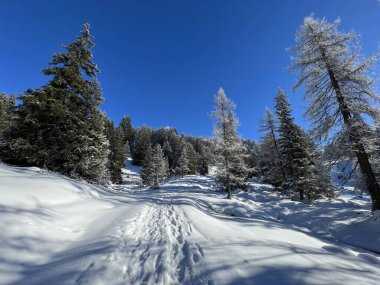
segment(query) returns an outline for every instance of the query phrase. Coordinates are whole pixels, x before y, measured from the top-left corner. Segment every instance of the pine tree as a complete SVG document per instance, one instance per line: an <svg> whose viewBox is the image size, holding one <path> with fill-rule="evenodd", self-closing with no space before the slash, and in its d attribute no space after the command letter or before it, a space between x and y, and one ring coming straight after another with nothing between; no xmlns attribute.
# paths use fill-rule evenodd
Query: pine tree
<svg viewBox="0 0 380 285"><path fill-rule="evenodd" d="M0 148L3 157L6 161L18 164L39 166L73 176L79 176L95 182L104 182L108 153L108 142L104 134L104 115L100 112L99 107L103 100L100 86L96 78L99 69L92 61L92 55L91 50L94 46L89 30L89 25L85 24L81 35L71 44L64 46L66 53L54 54L49 67L43 70L44 74L52 77L48 84L43 86L39 89L29 90L20 97L22 103L18 106L17 117L13 126L5 135L5 139Z"/></svg>
<svg viewBox="0 0 380 285"><path fill-rule="evenodd" d="M122 170L124 166L125 158L125 153L124 136L122 128L120 126L118 127L113 129L110 142L110 177L112 182L118 184L122 183Z"/></svg>
<svg viewBox="0 0 380 285"><path fill-rule="evenodd" d="M304 200L305 196L311 201L331 191L330 187L331 183L331 177L323 176L324 183L321 183L323 165L319 164L320 169L317 169L317 161L321 159L316 147L306 132L303 131L299 126L295 124L291 114L290 104L287 97L281 89L278 89L278 94L275 99L276 103L276 112L279 123L278 131L279 135L279 151L283 164L286 175L286 179L283 184L284 189L291 189L297 192L300 200Z"/></svg>
<svg viewBox="0 0 380 285"><path fill-rule="evenodd" d="M165 156L168 160L168 164L169 169L173 167L174 165L173 166L174 155L172 149L168 140L165 140L163 144L163 151Z"/></svg>
<svg viewBox="0 0 380 285"><path fill-rule="evenodd" d="M128 140L125 144L125 157L126 159L131 157L131 153L130 144Z"/></svg>
<svg viewBox="0 0 380 285"><path fill-rule="evenodd" d="M132 142L133 140L134 134L134 130L132 126L130 117L128 116L124 116L126 117L123 117L119 125L123 134L123 143L125 144L128 142ZM129 147L131 147L130 144Z"/></svg>
<svg viewBox="0 0 380 285"><path fill-rule="evenodd" d="M144 185L155 187L153 188L158 188L161 180L167 177L167 170L164 155L160 144L156 144L152 152L151 148L148 148L147 154L144 163L143 169L141 174Z"/></svg>
<svg viewBox="0 0 380 285"><path fill-rule="evenodd" d="M374 145L371 136L366 131L370 129L366 125L368 121L362 118L366 116L375 120L379 117L378 105L380 98L374 93L374 80L366 75L376 59L376 56L363 61L360 52L360 46L351 44L357 37L352 33L343 33L338 30L339 20L329 24L325 19L315 19L312 15L305 19L296 36L296 46L292 49L296 54L291 70L300 72L298 81L295 88L304 85L305 91L305 98L310 102L306 115L313 121L313 134L318 138L327 138L342 135L347 137L351 143L349 145L357 160L365 179L367 188L372 200L372 210L380 209L380 187L372 165L370 161L370 153Z"/></svg>
<svg viewBox="0 0 380 285"><path fill-rule="evenodd" d="M197 158L197 154L192 144L187 142L186 143L187 152L188 162L188 170L189 168L188 174L192 174L193 175L197 173L198 163Z"/></svg>
<svg viewBox="0 0 380 285"><path fill-rule="evenodd" d="M7 112L8 100L7 95L4 93L3 92L0 96L0 134L6 129L8 124L7 125L8 116Z"/></svg>
<svg viewBox="0 0 380 285"><path fill-rule="evenodd" d="M143 160L142 167L141 174L140 174L142 181L143 184L147 186L152 186L154 182L153 171L153 154L151 146L149 145L146 150L145 153L144 162Z"/></svg>
<svg viewBox="0 0 380 285"><path fill-rule="evenodd" d="M234 112L235 106L233 102L227 98L222 88L220 88L216 97L215 98L215 109L212 114L212 117L217 121L214 127L215 145L216 151L217 173L218 178L225 186L228 193L227 199L231 199L232 195L232 188L244 187L248 175L248 171L244 160L245 148L240 137L237 133L237 128L238 122Z"/></svg>
<svg viewBox="0 0 380 285"><path fill-rule="evenodd" d="M198 170L197 170L200 175L207 175L209 171L208 164L208 159L203 145L201 144L199 144L198 151L198 160L197 158L198 164Z"/></svg>
<svg viewBox="0 0 380 285"><path fill-rule="evenodd" d="M272 113L268 107L266 107L263 120L260 126L260 131L265 133L265 146L267 154L270 158L270 160L266 159L269 157L261 157L264 159L260 160L264 163L267 162L271 165L268 165L267 169L270 169L270 171L264 171L266 176L268 180L276 186L281 185L286 179L286 175L280 153L278 144L278 140L276 136L277 130L276 122Z"/></svg>
<svg viewBox="0 0 380 285"><path fill-rule="evenodd" d="M144 126L138 130L136 134L136 137L134 142L133 163L134 164L140 166L142 166L147 152L149 148L150 146L151 148L151 129L146 126Z"/></svg>
<svg viewBox="0 0 380 285"><path fill-rule="evenodd" d="M177 161L177 165L176 172L179 173L180 176L183 177L189 173L189 166L188 168L189 163L186 144L185 142L182 142L182 148L179 157Z"/></svg>

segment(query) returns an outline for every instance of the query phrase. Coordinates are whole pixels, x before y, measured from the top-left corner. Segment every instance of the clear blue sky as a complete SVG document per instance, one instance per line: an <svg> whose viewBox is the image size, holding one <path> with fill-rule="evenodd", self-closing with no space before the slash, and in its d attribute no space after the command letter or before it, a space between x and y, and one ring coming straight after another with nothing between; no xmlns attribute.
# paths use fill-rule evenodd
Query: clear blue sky
<svg viewBox="0 0 380 285"><path fill-rule="evenodd" d="M303 104L301 91L292 95L291 90L296 77L285 70L291 64L290 55L285 49L293 45L296 29L302 24L303 18L313 12L318 17L325 17L329 20L342 19L342 29L346 31L353 29L360 34L364 55L371 55L380 44L380 6L377 0L265 0L260 1L218 0L129 1L125 0L33 0L0 0L0 92L20 93L29 88L39 87L49 79L41 74L41 70L46 67L53 53L62 51L61 45L70 43L82 28L82 24L88 21L91 25L91 31L95 38L94 59L101 69L99 77L106 101L101 107L117 124L124 115L130 114L134 126L148 125L153 127L168 126L176 127L179 133L207 136L212 134L212 123L208 116L213 107L213 98L219 87L223 87L228 95L237 105L237 114L240 120L239 132L246 138L258 138L257 128L266 105L272 107L276 88L281 86L289 94L297 122L302 123Z"/></svg>

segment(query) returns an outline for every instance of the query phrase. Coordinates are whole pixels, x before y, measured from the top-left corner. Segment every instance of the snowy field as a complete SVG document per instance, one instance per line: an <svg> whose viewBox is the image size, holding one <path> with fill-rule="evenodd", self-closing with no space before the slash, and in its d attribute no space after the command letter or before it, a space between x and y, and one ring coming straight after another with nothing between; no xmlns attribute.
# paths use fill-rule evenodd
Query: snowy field
<svg viewBox="0 0 380 285"><path fill-rule="evenodd" d="M23 168L0 165L0 284L90 284L264 284L378 284L380 276L380 250L380 214L370 214L368 201L359 197L350 189L346 189L338 200L322 200L312 206L279 198L271 186L251 181L248 192L235 193L232 201L225 200L225 193L216 191L213 177L190 176L171 179L158 190L137 189L139 183L138 168L131 168L128 161L124 174L125 182L120 188L108 189L73 180L35 168Z"/></svg>

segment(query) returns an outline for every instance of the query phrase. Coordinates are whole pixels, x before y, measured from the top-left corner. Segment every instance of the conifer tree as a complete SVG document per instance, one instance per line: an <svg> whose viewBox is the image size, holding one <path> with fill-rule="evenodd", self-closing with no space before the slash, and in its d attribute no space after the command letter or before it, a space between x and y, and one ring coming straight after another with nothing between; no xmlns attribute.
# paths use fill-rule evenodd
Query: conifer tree
<svg viewBox="0 0 380 285"><path fill-rule="evenodd" d="M122 128L120 126L118 127L113 129L113 130L110 142L110 153L111 151L110 160L110 177L112 182L118 184L122 183L122 170L124 166L125 158L125 153L124 136Z"/></svg>
<svg viewBox="0 0 380 285"><path fill-rule="evenodd" d="M197 158L197 154L192 144L187 142L186 143L187 152L188 162L188 170L189 168L188 174L192 174L193 175L197 173L198 163Z"/></svg>
<svg viewBox="0 0 380 285"><path fill-rule="evenodd" d="M108 154L108 142L104 134L104 114L100 112L99 107L103 100L101 90L96 77L99 70L92 60L92 49L94 45L89 30L89 25L85 24L81 35L71 44L64 46L66 53L54 54L49 67L43 70L44 75L53 76L50 81L39 89L29 90L20 97L22 103L18 106L17 117L13 126L5 135L5 142L0 147L3 158L9 162L25 165L34 165L43 167L66 174L74 176L80 176L88 180L99 182L104 181Z"/></svg>
<svg viewBox="0 0 380 285"><path fill-rule="evenodd" d="M152 152L151 148L148 148L146 157L144 161L144 164L141 176L144 184L151 187L155 188L159 188L160 181L166 177L167 177L167 170L164 155L160 144L156 144Z"/></svg>
<svg viewBox="0 0 380 285"><path fill-rule="evenodd" d="M323 176L324 183L322 183L323 164L319 164L320 169L317 169L317 160L319 160L319 154L316 147L309 137L299 126L295 124L291 114L290 104L287 97L281 89L278 89L278 94L275 99L276 103L276 112L279 123L278 131L279 135L279 151L283 164L286 175L286 179L283 184L284 189L291 189L297 192L300 200L304 200L306 195L307 200L313 200L321 195L329 193L332 189L330 187L330 177Z"/></svg>
<svg viewBox="0 0 380 285"><path fill-rule="evenodd" d="M177 161L177 165L176 172L179 173L180 176L183 177L188 174L189 170L189 166L188 168L189 163L186 144L185 142L182 142L182 146L180 154Z"/></svg>
<svg viewBox="0 0 380 285"><path fill-rule="evenodd" d="M371 134L367 132L371 127L366 126L370 120L363 120L364 117L372 118L375 122L379 115L378 105L380 98L374 93L374 80L367 75L377 57L364 60L360 54L360 46L351 44L358 37L352 33L343 33L337 30L341 20L329 23L324 19L319 19L309 16L304 19L304 23L297 32L296 44L293 49L295 53L294 64L290 70L299 72L299 78L295 88L304 85L306 98L309 104L306 114L311 120L313 124L313 133L317 138L346 137L351 143L347 145L355 156L365 179L367 189L371 197L373 210L380 209L380 186L374 170L370 160L370 154L374 145Z"/></svg>
<svg viewBox="0 0 380 285"><path fill-rule="evenodd" d="M295 129L294 120L291 114L290 104L287 97L283 91L279 87L277 91L277 95L275 98L275 103L276 115L279 122L278 133L279 133L278 146L278 150L281 162L281 169L284 173L284 181L293 176L293 169L292 165L293 159L293 147L295 135L296 130ZM274 138L274 144L276 141Z"/></svg>
<svg viewBox="0 0 380 285"><path fill-rule="evenodd" d="M126 117L123 117L119 125L123 134L123 141L125 145L127 142L131 142L133 141L134 131L132 126L130 117L128 116L124 116ZM129 147L131 147L130 144Z"/></svg>
<svg viewBox="0 0 380 285"><path fill-rule="evenodd" d="M272 113L268 107L266 107L263 120L260 126L260 131L265 133L265 137L264 141L267 154L267 157L263 157L262 162L264 163L266 162L270 164L267 169L272 169L269 171L264 171L267 177L274 185L278 186L282 184L286 180L286 176L278 145L278 140L276 136L277 130L275 119ZM270 160L267 159L269 154ZM272 150L268 149L272 147Z"/></svg>
<svg viewBox="0 0 380 285"><path fill-rule="evenodd" d="M4 93L3 92L0 96L0 134L6 129L8 124L7 125L8 116L7 112L8 100L7 95Z"/></svg>
<svg viewBox="0 0 380 285"><path fill-rule="evenodd" d="M208 159L203 145L201 143L199 146L198 152L198 160L197 158L198 164L198 170L197 170L200 175L207 175L209 171L208 164Z"/></svg>
<svg viewBox="0 0 380 285"><path fill-rule="evenodd" d="M142 166L147 152L149 148L150 146L151 148L151 129L146 126L141 127L136 133L136 138L134 142L133 160L133 164L140 166Z"/></svg>
<svg viewBox="0 0 380 285"><path fill-rule="evenodd" d="M145 152L145 156L142 164L142 168L140 176L141 176L142 182L144 185L148 186L152 186L153 184L154 179L153 176L153 152L151 146L149 145L146 150Z"/></svg>
<svg viewBox="0 0 380 285"><path fill-rule="evenodd" d="M233 102L225 95L224 90L220 88L216 97L215 98L215 109L212 114L212 118L216 119L216 123L214 127L215 147L216 152L217 172L218 179L223 183L228 193L227 198L231 200L233 188L244 187L248 174L248 170L245 164L244 158L245 154L245 148L240 137L237 133L237 128L238 122L234 112L235 106Z"/></svg>
<svg viewBox="0 0 380 285"><path fill-rule="evenodd" d="M125 144L125 157L126 159L131 157L131 153L130 144L128 140Z"/></svg>
<svg viewBox="0 0 380 285"><path fill-rule="evenodd" d="M165 140L163 144L163 151L165 156L168 160L169 166L169 168L171 168L173 167L174 157L173 151L168 140Z"/></svg>

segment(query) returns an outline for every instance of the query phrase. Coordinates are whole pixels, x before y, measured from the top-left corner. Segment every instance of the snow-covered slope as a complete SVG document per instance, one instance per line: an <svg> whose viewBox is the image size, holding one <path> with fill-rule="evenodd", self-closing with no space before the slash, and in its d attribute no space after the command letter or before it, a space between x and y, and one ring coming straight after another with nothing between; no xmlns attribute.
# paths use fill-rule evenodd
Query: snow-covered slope
<svg viewBox="0 0 380 285"><path fill-rule="evenodd" d="M34 168L19 168L0 165L0 284L229 284L377 284L380 273L380 257L374 253L328 239L307 221L316 213L315 224L319 221L344 221L344 211L335 216L332 211L278 199L269 186L252 182L250 193L239 193L233 201L224 200L225 193L215 191L213 178L193 176L172 179L157 190L133 191L115 191L75 181Z"/></svg>

